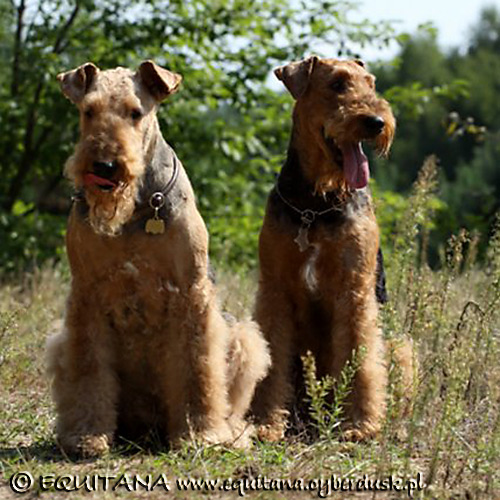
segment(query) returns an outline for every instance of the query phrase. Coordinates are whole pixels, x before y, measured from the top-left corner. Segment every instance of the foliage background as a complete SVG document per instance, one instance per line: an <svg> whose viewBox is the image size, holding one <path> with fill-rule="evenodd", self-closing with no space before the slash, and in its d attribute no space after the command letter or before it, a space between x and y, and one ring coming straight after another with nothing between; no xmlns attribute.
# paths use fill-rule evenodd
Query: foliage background
<svg viewBox="0 0 500 500"><path fill-rule="evenodd" d="M436 43L436 34L429 26L414 35L396 33L387 25L352 21L353 5L343 1L225 0L0 0L0 498L16 498L7 480L19 470L39 474L167 474L169 478L297 478L340 477L411 478L420 472L427 487L414 498L453 500L498 498L500 483L500 372L499 367L500 229L493 233L495 211L499 210L500 62L500 14L493 8L485 9L460 47L445 53ZM327 56L362 56L366 47L386 44L393 36L401 43L396 59L372 65L381 92L392 102L399 124L393 151L388 161L372 158L373 187L387 265L391 301L381 309L380 320L386 337L396 342L404 334L412 338L420 367L413 401L413 414L405 417L397 384L398 369L391 363L387 420L380 438L366 443L345 443L339 431L340 407L329 405L322 396L324 381L310 380L309 400L318 439L290 438L281 443L256 443L250 452L192 445L176 451L161 449L145 450L135 443L121 444L108 456L92 462L71 462L56 446L54 434L54 412L43 364L43 348L47 333L59 329L69 285L68 266L52 264L64 256L63 237L71 190L62 177L62 167L77 138L77 112L61 95L54 76L91 59L102 68L137 65L148 57L184 75L183 88L160 109L162 130L187 168L211 235L211 253L220 269L218 287L222 306L239 318L250 315L256 284L252 270L256 268L257 237L267 195L285 155L289 134L292 100L270 77L273 66L314 52ZM106 498L163 498L165 493L120 491L105 493ZM256 493L255 498L303 498L299 492ZM209 490L186 491L173 493L175 498L206 498ZM71 493L71 498L102 498L102 492L80 491ZM69 493L51 490L45 498L67 498ZM35 486L24 498L38 498L44 494ZM394 493L382 491L376 498L395 498ZM354 492L349 498L368 498Z"/></svg>
<svg viewBox="0 0 500 500"><path fill-rule="evenodd" d="M0 266L2 273L23 269L60 256L70 191L62 176L62 167L77 138L77 113L60 93L54 76L91 59L103 69L118 65L134 67L148 57L184 75L182 90L160 109L163 133L179 154L190 175L212 238L211 250L217 261L232 268L248 269L256 266L256 242L267 195L285 155L290 126L291 98L276 85L270 84L272 67L314 52L327 56L362 56L365 46L382 46L395 37L402 47L397 58L372 66L381 90L393 105L400 125L390 161L372 160L384 243L405 206L405 196L427 155L436 153L441 166L440 202L434 201L440 213L430 240L430 262L438 264L438 250L451 233L463 226L487 236L499 204L499 106L496 92L500 84L499 13L493 8L484 10L462 46L446 54L438 47L432 27L412 35L395 33L390 24L351 21L354 5L343 1L313 1L255 0L250 8L245 0L112 0L0 0Z"/></svg>

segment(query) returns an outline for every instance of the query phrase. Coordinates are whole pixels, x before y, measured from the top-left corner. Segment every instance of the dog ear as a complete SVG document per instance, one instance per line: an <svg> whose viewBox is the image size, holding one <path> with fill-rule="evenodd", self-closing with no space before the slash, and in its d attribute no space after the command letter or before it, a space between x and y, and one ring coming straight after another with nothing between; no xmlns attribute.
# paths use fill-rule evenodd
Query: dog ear
<svg viewBox="0 0 500 500"><path fill-rule="evenodd" d="M308 86L309 81L315 65L319 59L316 55L308 57L309 58L297 62L293 62L275 69L274 72L277 78L283 82L289 91L296 100L304 94Z"/></svg>
<svg viewBox="0 0 500 500"><path fill-rule="evenodd" d="M95 76L100 70L94 64L89 62L73 70L58 74L57 77L63 93L69 100L76 104L80 102L88 91L94 80Z"/></svg>
<svg viewBox="0 0 500 500"><path fill-rule="evenodd" d="M148 60L141 63L139 67L138 72L143 83L148 89L150 93L154 96L156 100L160 102L177 91L182 79L181 75L174 73L157 65L152 61Z"/></svg>

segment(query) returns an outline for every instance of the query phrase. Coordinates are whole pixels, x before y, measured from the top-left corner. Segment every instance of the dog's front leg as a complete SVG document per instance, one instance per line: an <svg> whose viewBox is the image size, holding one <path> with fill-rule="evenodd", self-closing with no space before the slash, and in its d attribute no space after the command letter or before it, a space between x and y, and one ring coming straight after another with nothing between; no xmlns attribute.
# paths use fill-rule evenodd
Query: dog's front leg
<svg viewBox="0 0 500 500"><path fill-rule="evenodd" d="M47 346L47 353L49 373L53 377L52 388L58 414L57 433L59 443L67 453L76 453L87 457L98 456L108 451L116 428L117 414L118 383L113 368L113 352L110 333L105 319L93 305L91 293L77 293L73 291L69 298L63 332L49 339Z"/></svg>
<svg viewBox="0 0 500 500"><path fill-rule="evenodd" d="M165 367L167 371L165 379L168 411L168 434L174 444L183 439L189 438L212 444L217 443L230 442L233 437L228 421L230 412L228 396L228 375L227 356L229 345L229 330L218 309L212 284L205 276L195 284L173 297L170 310L173 311L169 331L172 335L170 339Z"/></svg>
<svg viewBox="0 0 500 500"><path fill-rule="evenodd" d="M323 371L338 379L348 362L354 365L355 371L346 403L346 435L348 439L359 440L375 436L380 430L385 413L386 399L387 371L382 333L377 323L378 308L375 293L375 273L378 235L366 241L361 237L349 239L325 249L323 256L318 262L318 268L325 307L333 312L333 323L331 327L331 350L323 358Z"/></svg>
<svg viewBox="0 0 500 500"><path fill-rule="evenodd" d="M377 325L376 312L376 304L371 304L371 299L360 301L352 297L341 301L334 313L337 320L334 331L332 364L329 371L336 379L346 366L347 361L354 364L355 370L351 391L347 398L346 411L347 421L345 426L347 439L361 440L375 436L380 431L386 408L386 397L387 371L382 333Z"/></svg>

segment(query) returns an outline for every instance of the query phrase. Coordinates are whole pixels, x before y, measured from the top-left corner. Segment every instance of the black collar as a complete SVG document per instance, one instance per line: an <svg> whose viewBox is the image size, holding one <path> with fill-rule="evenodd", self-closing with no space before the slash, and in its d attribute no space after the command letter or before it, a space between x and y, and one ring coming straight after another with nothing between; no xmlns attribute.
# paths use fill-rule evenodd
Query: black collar
<svg viewBox="0 0 500 500"><path fill-rule="evenodd" d="M322 200L325 204L324 208L317 210L310 208L304 208L302 209L297 207L282 194L279 185L280 181L280 177L278 177L274 189L276 193L284 204L288 206L293 211L298 214L303 225L310 226L318 218L335 211L342 212L345 206L345 202L340 202L339 198L334 195L334 198L328 201L323 198Z"/></svg>
<svg viewBox="0 0 500 500"><path fill-rule="evenodd" d="M271 194L271 202L276 207L277 213L281 213L295 225L306 225L311 226L317 219L326 222L338 222L343 220L346 209L352 198L358 197L355 191L346 198L336 191L329 192L324 195L318 195L314 193L314 187L305 177L300 164L298 152L290 145L287 157Z"/></svg>

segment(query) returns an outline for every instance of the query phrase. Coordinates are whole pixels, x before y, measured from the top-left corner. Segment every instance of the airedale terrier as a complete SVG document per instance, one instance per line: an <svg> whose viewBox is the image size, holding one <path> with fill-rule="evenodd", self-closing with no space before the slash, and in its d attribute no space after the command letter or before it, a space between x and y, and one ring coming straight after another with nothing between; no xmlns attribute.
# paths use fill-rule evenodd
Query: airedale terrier
<svg viewBox="0 0 500 500"><path fill-rule="evenodd" d="M259 244L260 276L255 316L271 347L272 367L267 377L258 387L253 409L261 423L260 434L263 439L278 440L284 436L289 409L295 392L293 368L298 357L309 351L314 355L319 376L330 375L336 379L356 351L357 369L346 410L346 436L351 439L362 439L375 435L380 428L385 411L387 373L384 342L377 321L376 277L379 255L379 232L367 187L370 166L361 146L363 141L371 141L379 153L389 152L395 129L395 120L388 103L375 94L375 77L368 72L361 61L345 61L313 57L275 69L275 73L296 100L293 115L293 127L287 158L268 202ZM406 346L398 350L407 382L411 369L411 355Z"/></svg>
<svg viewBox="0 0 500 500"><path fill-rule="evenodd" d="M72 277L63 332L48 341L49 372L53 378L53 393L58 412L57 428L58 440L66 451L92 456L106 452L116 434L133 439L153 429L174 442L187 438L199 439L208 443L243 443L246 439L244 416L250 404L256 383L265 376L270 361L267 345L256 324L250 321L229 325L219 310L213 284L208 274L208 237L205 225L196 207L194 194L186 173L175 153L162 137L156 115L158 104L178 89L182 77L149 61L144 61L136 72L123 68L101 71L92 62L58 76L62 91L79 108L81 136L75 151L66 163L66 173L78 190L69 219L66 242Z"/></svg>

